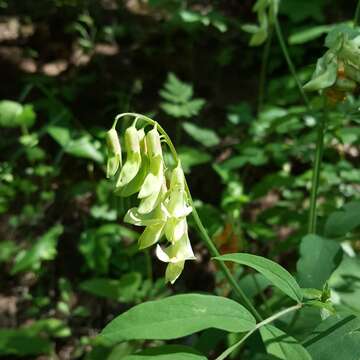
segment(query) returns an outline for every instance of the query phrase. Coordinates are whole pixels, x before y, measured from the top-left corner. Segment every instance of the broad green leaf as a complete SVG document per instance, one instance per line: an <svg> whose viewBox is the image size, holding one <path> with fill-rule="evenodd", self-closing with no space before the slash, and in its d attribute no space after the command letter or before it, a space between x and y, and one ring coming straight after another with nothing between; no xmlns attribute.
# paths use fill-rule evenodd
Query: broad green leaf
<svg viewBox="0 0 360 360"><path fill-rule="evenodd" d="M360 357L360 318L353 315L344 313L329 317L318 326L306 340L303 344L311 355L314 360L358 360Z"/></svg>
<svg viewBox="0 0 360 360"><path fill-rule="evenodd" d="M347 203L344 208L331 214L328 219L325 225L325 236L332 238L335 238L343 236L352 231L357 227L360 226L360 202L354 202Z"/></svg>
<svg viewBox="0 0 360 360"><path fill-rule="evenodd" d="M316 288L321 289L332 273L337 267L341 261L343 253L341 247L337 242L323 238L319 236L310 234L304 237L301 242L300 247L300 257L297 264L298 278L299 283L302 287L309 288Z"/></svg>
<svg viewBox="0 0 360 360"><path fill-rule="evenodd" d="M208 147L214 146L219 144L220 140L220 139L216 133L216 132L210 129L200 127L192 123L188 122L184 122L183 125L184 130L194 139L203 145L203 146Z"/></svg>
<svg viewBox="0 0 360 360"><path fill-rule="evenodd" d="M30 127L35 123L36 116L31 105L23 105L17 102L10 100L2 100L0 103L0 127L17 127L21 126Z"/></svg>
<svg viewBox="0 0 360 360"><path fill-rule="evenodd" d="M321 26L309 27L311 28L308 27L304 30L299 31L293 34L289 37L289 44L293 45L297 45L305 43L313 40L328 32L332 29L333 25L319 25Z"/></svg>
<svg viewBox="0 0 360 360"><path fill-rule="evenodd" d="M266 325L260 328L260 333L267 351L270 354L276 357L276 359L289 360L311 360L312 358L305 348L295 339L276 327L272 325Z"/></svg>
<svg viewBox="0 0 360 360"><path fill-rule="evenodd" d="M11 271L12 274L15 274L21 271L32 269L38 270L42 261L47 261L52 260L56 257L56 252L57 241L59 237L63 231L63 226L59 224L54 226L38 239L38 241L28 250L23 250L17 255L15 259L15 263Z"/></svg>
<svg viewBox="0 0 360 360"><path fill-rule="evenodd" d="M160 347L148 349L141 352L137 354L127 356L122 360L183 360L206 360L206 357L200 354L193 349L189 347L185 346L173 345L165 345Z"/></svg>
<svg viewBox="0 0 360 360"><path fill-rule="evenodd" d="M296 281L290 273L285 269L278 264L270 260L260 256L244 253L235 253L233 254L228 254L217 257L214 259L221 261L231 261L243 265L251 267L259 272L271 282L271 283L297 302L301 302L302 298L302 293L300 288Z"/></svg>
<svg viewBox="0 0 360 360"><path fill-rule="evenodd" d="M99 336L112 343L128 340L143 339L157 339L162 340L179 338L209 328L216 328L231 332L245 332L254 328L255 324L255 320L251 314L242 306L235 301L225 298L211 295L189 294L177 295L159 300L147 302L138 305L120 315L108 324Z"/></svg>
<svg viewBox="0 0 360 360"><path fill-rule="evenodd" d="M125 302L133 300L135 295L141 284L141 274L134 272L126 274L120 278L120 280L105 278L95 278L85 281L80 284L81 289L97 296L112 299L118 301L125 301Z"/></svg>

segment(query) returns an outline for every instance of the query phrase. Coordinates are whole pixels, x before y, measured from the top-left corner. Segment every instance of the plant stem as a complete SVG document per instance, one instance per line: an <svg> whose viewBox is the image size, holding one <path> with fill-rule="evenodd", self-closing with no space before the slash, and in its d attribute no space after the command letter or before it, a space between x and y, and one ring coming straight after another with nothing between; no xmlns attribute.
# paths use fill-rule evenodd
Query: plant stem
<svg viewBox="0 0 360 360"><path fill-rule="evenodd" d="M354 27L358 26L360 21L360 0L359 0L357 4L356 10L355 12L354 19L353 23Z"/></svg>
<svg viewBox="0 0 360 360"><path fill-rule="evenodd" d="M310 200L309 221L308 229L308 233L312 234L316 234L317 210L317 198L319 183L323 153L324 144L325 126L325 119L326 115L324 106L324 114L318 118L317 131L317 137L315 154L315 158L313 168L312 180Z"/></svg>
<svg viewBox="0 0 360 360"><path fill-rule="evenodd" d="M305 104L310 110L310 104L307 96L297 75L295 68L291 59L285 42L284 39L280 25L277 17L275 17L274 20L274 24L279 43L286 61L288 65L290 71L293 77L296 82L297 86Z"/></svg>
<svg viewBox="0 0 360 360"><path fill-rule="evenodd" d="M265 45L263 50L262 63L260 73L259 87L258 100L258 114L261 112L263 105L265 93L265 84L267 71L269 55L271 46L273 32L271 27L270 26L268 33L268 37Z"/></svg>
<svg viewBox="0 0 360 360"><path fill-rule="evenodd" d="M259 329L263 326L268 324L281 317L291 312L299 310L303 305L304 304L300 303L298 304L283 310L273 315L257 324L257 325L240 340L236 343L227 349L218 357L214 360L223 360L228 356L237 348L250 336Z"/></svg>
<svg viewBox="0 0 360 360"><path fill-rule="evenodd" d="M254 316L259 322L262 318L249 299L242 290L228 268L223 261L219 261L219 266L227 280L242 303ZM196 224L198 228L200 234L211 255L214 257L220 256L220 254L216 247L212 241L203 225L195 207L194 207L190 192L188 190L189 199L190 197L190 202L193 207L193 217Z"/></svg>
<svg viewBox="0 0 360 360"><path fill-rule="evenodd" d="M254 316L260 322L262 318L250 300L242 290L224 262L219 261L219 265L221 270L228 281L232 288L239 298L241 302ZM200 235L202 239L207 247L211 255L215 257L221 255L213 243L205 228L202 223L200 218L195 208L193 200L186 181L185 179L185 184L188 197L193 210L192 214ZM175 161L179 162L180 160L176 150L170 138L164 129L155 121L150 118L140 114L134 113L124 113L116 116L113 126L115 128L119 119L125 116L130 116L137 117L143 120L152 125L156 126L159 131L163 136L170 150Z"/></svg>

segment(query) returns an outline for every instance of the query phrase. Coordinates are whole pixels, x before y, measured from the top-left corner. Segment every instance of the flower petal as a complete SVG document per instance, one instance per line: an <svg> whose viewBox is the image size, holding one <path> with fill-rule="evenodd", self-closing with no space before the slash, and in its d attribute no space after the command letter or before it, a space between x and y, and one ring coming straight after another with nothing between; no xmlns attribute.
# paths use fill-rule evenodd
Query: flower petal
<svg viewBox="0 0 360 360"><path fill-rule="evenodd" d="M187 222L185 217L180 218L170 217L167 221L165 227L165 235L169 242L173 243L177 241L188 231Z"/></svg>
<svg viewBox="0 0 360 360"><path fill-rule="evenodd" d="M163 232L164 224L165 223L156 223L158 224L149 225L147 226L141 235L138 241L139 245L139 249L143 249L151 246L159 241Z"/></svg>
<svg viewBox="0 0 360 360"><path fill-rule="evenodd" d="M159 260L163 262L170 262L170 260L169 256L166 251L166 250L164 251L160 245L157 245L156 248L156 255Z"/></svg>
<svg viewBox="0 0 360 360"><path fill-rule="evenodd" d="M180 261L182 262L174 263L170 263L168 264L166 269L165 278L166 282L170 282L172 285L176 281L181 274L183 270L185 261Z"/></svg>

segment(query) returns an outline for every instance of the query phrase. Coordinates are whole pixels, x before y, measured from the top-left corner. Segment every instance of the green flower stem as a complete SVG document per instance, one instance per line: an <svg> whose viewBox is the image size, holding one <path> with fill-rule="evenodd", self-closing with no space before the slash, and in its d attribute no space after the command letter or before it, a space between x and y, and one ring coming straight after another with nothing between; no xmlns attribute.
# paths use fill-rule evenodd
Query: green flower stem
<svg viewBox="0 0 360 360"><path fill-rule="evenodd" d="M219 261L218 263L223 273L236 294L239 298L241 302L255 317L259 322L262 318L249 299L242 290L228 268L223 261ZM193 208L193 217L196 224L199 230L199 232L211 255L214 257L220 256L220 254L216 247L212 241L202 223L197 211L193 205L193 201L187 186L187 190L190 200L190 202Z"/></svg>
<svg viewBox="0 0 360 360"><path fill-rule="evenodd" d="M310 104L307 96L297 75L295 68L291 59L285 42L284 39L280 25L277 17L275 17L274 20L274 24L279 43L286 61L288 65L290 71L293 77L296 82L297 86L306 106L310 109Z"/></svg>
<svg viewBox="0 0 360 360"><path fill-rule="evenodd" d="M360 0L359 0L356 8L354 19L353 24L354 22L354 27L359 26L360 18Z"/></svg>
<svg viewBox="0 0 360 360"><path fill-rule="evenodd" d="M242 290L228 268L225 263L220 261L219 264L220 268L234 291L239 298L241 302L254 316L259 322L262 318L250 300ZM197 212L187 184L186 179L185 181L186 189L189 201L193 209L193 217L198 229L199 233L201 237L208 249L210 253L213 257L220 256L220 254L207 232L201 221L201 220ZM119 115L115 118L114 125L112 125L116 127L118 120L123 117L128 116L137 117L143 120L152 125L157 126L158 130L164 138L176 162L180 160L176 150L170 138L164 129L155 121L150 118L140 114L132 113L124 113Z"/></svg>
<svg viewBox="0 0 360 360"><path fill-rule="evenodd" d="M308 233L312 234L316 234L317 210L317 198L319 183L323 153L324 144L325 128L325 120L326 114L324 109L323 116L318 117L317 131L317 140L316 144L315 157L313 169L311 191L310 199L309 222L308 229ZM325 109L326 104L324 108Z"/></svg>
<svg viewBox="0 0 360 360"><path fill-rule="evenodd" d="M268 37L266 43L263 50L262 60L262 64L261 66L259 83L258 102L258 115L262 109L264 101L265 93L265 87L266 77L268 65L269 55L271 46L273 31L272 32L272 27L269 28Z"/></svg>
<svg viewBox="0 0 360 360"><path fill-rule="evenodd" d="M225 359L236 349L249 337L255 332L262 327L287 314L298 310L302 308L303 304L299 302L299 304L293 306L285 309L279 312L260 322L249 332L242 337L239 341L227 349L218 357L214 360L223 360Z"/></svg>

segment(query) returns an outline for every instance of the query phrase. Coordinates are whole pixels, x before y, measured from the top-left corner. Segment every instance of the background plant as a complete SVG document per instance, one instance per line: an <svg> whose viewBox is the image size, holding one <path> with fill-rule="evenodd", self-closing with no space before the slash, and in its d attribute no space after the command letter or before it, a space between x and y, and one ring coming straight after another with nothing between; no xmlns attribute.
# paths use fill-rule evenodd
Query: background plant
<svg viewBox="0 0 360 360"><path fill-rule="evenodd" d="M275 30L262 48L248 48L249 35L240 30L242 26L256 21L252 2L229 3L168 1L130 2L86 2L74 0L50 0L45 2L1 1L0 59L2 66L0 117L1 130L0 203L1 219L0 352L2 356L105 359L143 356L138 351L143 350L160 358L158 347L189 356L189 349L180 349L162 338L148 340L136 339L113 345L95 340L95 336L113 318L137 304L156 299L161 302L184 293L210 293L238 300L219 268L219 262L209 261L209 254L196 230L195 221L189 221L190 233L197 261L189 263L173 287L166 286L163 277L165 266L155 261L152 252L139 252L137 248L138 230L121 222L126 210L137 201L113 196L113 184L105 179L105 135L117 113L130 110L144 113L157 120L173 139L192 192L196 209L209 235L222 254L244 252L259 255L275 261L292 273L301 287L319 289L301 294L313 305L286 313L260 333L256 331L231 353L234 358L248 359L267 358L266 351L278 358L296 358L300 350L289 350L268 340L266 350L260 338L291 336L315 359L358 358L357 336L359 307L358 250L358 138L358 96L356 92L328 110L317 206L317 234L306 235L317 119L321 116L323 101L316 93L307 94L313 111L308 110L301 99L296 82L291 75ZM323 45L326 34L339 24L353 19L357 5L355 1L338 4L324 0L299 2L287 0L279 4L278 19L284 42L301 84L310 80L316 62L327 50ZM239 263L229 264L233 278L265 319L297 304L261 274ZM177 344L190 346L212 360L240 340L236 323L226 329L191 329L203 331L176 340ZM190 95L176 95L183 102L170 101L161 95L171 72ZM181 106L197 99L204 99L191 117L166 113L162 103ZM253 319L240 323L242 333L253 330ZM225 303L232 312L243 312L230 300ZM263 58L267 58L262 83L260 73ZM119 124L120 135L130 124L126 121ZM328 329L337 329L326 337L318 337L319 332L329 333ZM167 152L167 164L176 165ZM263 88L263 101L259 101L259 89ZM337 315L326 318L333 310L337 310ZM338 344L339 339L344 339L345 347Z"/></svg>

